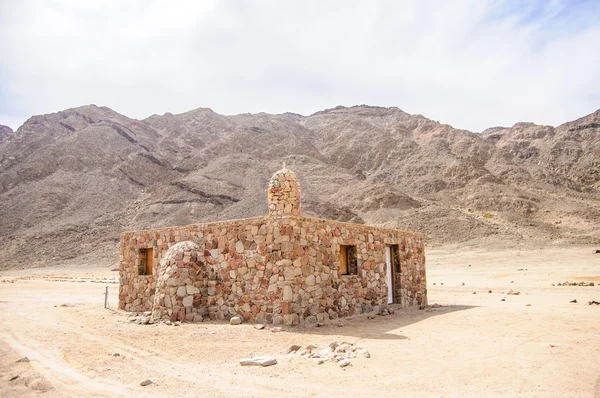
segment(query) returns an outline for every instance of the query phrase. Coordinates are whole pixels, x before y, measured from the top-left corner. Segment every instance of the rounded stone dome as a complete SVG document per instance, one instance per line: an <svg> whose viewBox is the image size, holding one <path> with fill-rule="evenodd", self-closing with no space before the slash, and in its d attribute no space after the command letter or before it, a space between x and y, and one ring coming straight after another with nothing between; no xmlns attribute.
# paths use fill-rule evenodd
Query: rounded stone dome
<svg viewBox="0 0 600 398"><path fill-rule="evenodd" d="M301 190L296 174L292 171L284 167L284 168L278 171L271 177L268 188L268 203L269 215L276 216L300 215L301 204L300 197Z"/></svg>
<svg viewBox="0 0 600 398"><path fill-rule="evenodd" d="M206 261L206 257L199 245L190 241L184 241L176 244L167 250L160 262L160 266L157 280L152 313L153 319L168 319L175 321L194 320L194 317L201 318L198 312L198 305L200 298L200 287L202 282L204 270L199 267ZM187 284L191 279L194 284Z"/></svg>

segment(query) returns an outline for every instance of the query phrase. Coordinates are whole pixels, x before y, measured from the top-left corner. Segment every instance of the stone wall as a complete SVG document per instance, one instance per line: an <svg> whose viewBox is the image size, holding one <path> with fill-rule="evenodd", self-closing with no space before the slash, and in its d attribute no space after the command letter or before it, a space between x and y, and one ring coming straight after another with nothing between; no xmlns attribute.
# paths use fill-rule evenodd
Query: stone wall
<svg viewBox="0 0 600 398"><path fill-rule="evenodd" d="M243 220L123 233L121 237L121 251L119 308L132 312L152 311L155 318L195 321L206 319L226 319L234 315L241 315L246 321L291 325L321 322L374 310L387 305L386 263L385 246L398 243L402 273L395 275L396 287L395 300L404 306L427 304L424 248L422 236L397 230L293 216L283 217L267 216ZM339 259L340 245L355 245L358 258L358 270L356 275L339 275ZM154 248L154 270L150 276L137 275L137 261L139 249Z"/></svg>

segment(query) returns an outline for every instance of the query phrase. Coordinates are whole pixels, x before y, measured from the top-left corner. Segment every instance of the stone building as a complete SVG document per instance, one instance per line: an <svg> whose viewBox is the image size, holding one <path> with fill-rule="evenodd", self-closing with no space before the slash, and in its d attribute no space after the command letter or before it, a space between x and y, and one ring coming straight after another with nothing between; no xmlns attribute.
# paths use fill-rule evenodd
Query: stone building
<svg viewBox="0 0 600 398"><path fill-rule="evenodd" d="M257 322L292 325L321 322L380 309L393 302L405 307L427 304L424 244L422 235L391 229L305 217L301 216L301 195L299 182L295 174L285 167L273 175L268 186L268 215L245 219L121 233L119 308L131 312L152 311L153 318L196 322L206 319L226 319L238 314L248 322Z"/></svg>

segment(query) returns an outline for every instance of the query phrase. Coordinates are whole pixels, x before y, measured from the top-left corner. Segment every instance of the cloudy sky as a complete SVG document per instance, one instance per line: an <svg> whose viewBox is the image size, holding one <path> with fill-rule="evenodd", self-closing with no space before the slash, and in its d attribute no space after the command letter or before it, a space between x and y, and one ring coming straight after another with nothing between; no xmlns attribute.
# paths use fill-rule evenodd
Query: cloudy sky
<svg viewBox="0 0 600 398"><path fill-rule="evenodd" d="M0 0L0 122L15 129L31 116L92 103L107 106L130 117L143 118L155 113L178 113L205 106L221 114L294 112L306 115L327 108L360 104L393 106L471 131L523 121L554 125L586 115L600 108L600 1L527 1L475 0L453 1L314 1L86 0Z"/></svg>

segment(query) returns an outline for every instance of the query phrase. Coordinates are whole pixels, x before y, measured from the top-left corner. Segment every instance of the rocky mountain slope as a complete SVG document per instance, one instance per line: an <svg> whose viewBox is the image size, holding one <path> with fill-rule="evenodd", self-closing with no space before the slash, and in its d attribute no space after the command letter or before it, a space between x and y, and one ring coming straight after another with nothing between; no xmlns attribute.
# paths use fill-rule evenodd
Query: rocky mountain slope
<svg viewBox="0 0 600 398"><path fill-rule="evenodd" d="M144 120L131 119L107 108L91 105L31 118L14 134L6 134L0 143L0 268L52 264L67 261L99 261L114 265L118 260L118 240L120 231L255 216L267 213L265 188L272 173L280 168L283 161L299 175L303 191L303 213L312 216L395 227L425 233L429 245L536 245L551 242L600 243L600 111L557 127L520 123L508 128L498 127L476 134L392 108L362 106L333 108L307 116L288 113L224 116L203 108L177 115L154 115Z"/></svg>
<svg viewBox="0 0 600 398"><path fill-rule="evenodd" d="M0 125L0 141L4 139L13 134L13 130L9 127L8 126Z"/></svg>

